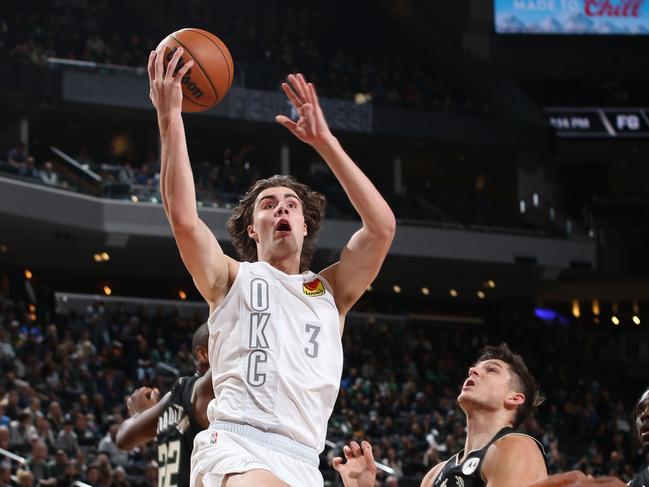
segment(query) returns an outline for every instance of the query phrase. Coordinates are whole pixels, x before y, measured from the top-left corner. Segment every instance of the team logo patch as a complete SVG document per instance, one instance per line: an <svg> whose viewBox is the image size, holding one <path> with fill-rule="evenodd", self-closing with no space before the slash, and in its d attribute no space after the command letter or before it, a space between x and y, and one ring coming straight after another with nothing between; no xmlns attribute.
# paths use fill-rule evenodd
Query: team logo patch
<svg viewBox="0 0 649 487"><path fill-rule="evenodd" d="M316 278L316 279L310 282L303 284L303 290L304 294L308 296L315 297L324 295L326 291L323 284L321 280Z"/></svg>
<svg viewBox="0 0 649 487"><path fill-rule="evenodd" d="M473 473L477 468L480 462L480 459L475 457L467 460L464 464L462 468L462 473L465 475L469 475Z"/></svg>

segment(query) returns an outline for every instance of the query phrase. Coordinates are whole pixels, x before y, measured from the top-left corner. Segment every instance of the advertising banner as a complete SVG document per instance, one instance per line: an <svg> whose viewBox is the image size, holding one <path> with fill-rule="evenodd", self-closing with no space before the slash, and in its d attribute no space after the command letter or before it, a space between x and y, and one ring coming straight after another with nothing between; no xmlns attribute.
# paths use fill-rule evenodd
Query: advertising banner
<svg viewBox="0 0 649 487"><path fill-rule="evenodd" d="M494 0L495 32L502 34L594 35L649 35L649 0Z"/></svg>

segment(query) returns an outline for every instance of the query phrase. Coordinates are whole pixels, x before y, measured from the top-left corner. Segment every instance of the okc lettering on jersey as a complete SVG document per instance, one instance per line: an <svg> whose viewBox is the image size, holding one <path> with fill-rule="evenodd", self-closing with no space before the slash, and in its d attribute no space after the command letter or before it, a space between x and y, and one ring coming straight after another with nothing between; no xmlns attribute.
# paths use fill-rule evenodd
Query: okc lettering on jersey
<svg viewBox="0 0 649 487"><path fill-rule="evenodd" d="M162 415L159 417L157 425L157 433L164 431L171 425L175 426L181 434L184 434L189 426L189 419L185 413L184 409L180 406L175 404L172 407L166 408Z"/></svg>
<svg viewBox="0 0 649 487"><path fill-rule="evenodd" d="M266 373L263 372L264 366L268 361L268 354L266 350L269 346L265 331L272 314L268 312L269 306L269 287L267 281L261 278L256 278L251 280L250 287L250 298L251 306L254 311L250 313L249 322L249 346L250 350L247 361L247 380L250 385L254 387L259 387L265 384L266 380Z"/></svg>

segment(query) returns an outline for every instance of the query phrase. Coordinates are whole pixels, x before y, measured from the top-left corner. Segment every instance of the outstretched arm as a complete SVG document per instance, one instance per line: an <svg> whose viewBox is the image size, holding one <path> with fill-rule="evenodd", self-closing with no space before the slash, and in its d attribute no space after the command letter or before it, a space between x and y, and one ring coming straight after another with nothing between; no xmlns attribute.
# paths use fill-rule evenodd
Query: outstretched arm
<svg viewBox="0 0 649 487"><path fill-rule="evenodd" d="M299 122L295 122L284 116L280 115L275 118L300 140L312 146L326 162L342 186L347 196L362 220L363 227L355 233L342 251L339 261L323 271L322 274L332 285L339 312L343 317L360 297L376 276L392 242L396 226L396 221L390 207L372 183L342 148L337 139L331 134L318 100L314 85L307 82L301 74L288 76L289 83L283 83L282 88L299 114Z"/></svg>
<svg viewBox="0 0 649 487"><path fill-rule="evenodd" d="M148 71L150 82L150 97L157 112L161 141L161 169L160 180L163 205L183 261L199 290L212 309L219 304L238 269L236 261L225 255L213 234L198 216L194 183L187 147L183 122L181 114L182 100L181 80L190 70L194 61L187 62L176 72L177 67L183 52L182 48L176 50L166 69L163 64L164 47L159 51L152 51L148 64Z"/></svg>
<svg viewBox="0 0 649 487"><path fill-rule="evenodd" d="M128 451L146 442L155 438L158 418L169 400L171 394L168 393L159 401L159 392L155 389L151 389L147 387L141 387L134 392L127 400L127 407L131 416L121 424L116 437L116 444L118 448Z"/></svg>

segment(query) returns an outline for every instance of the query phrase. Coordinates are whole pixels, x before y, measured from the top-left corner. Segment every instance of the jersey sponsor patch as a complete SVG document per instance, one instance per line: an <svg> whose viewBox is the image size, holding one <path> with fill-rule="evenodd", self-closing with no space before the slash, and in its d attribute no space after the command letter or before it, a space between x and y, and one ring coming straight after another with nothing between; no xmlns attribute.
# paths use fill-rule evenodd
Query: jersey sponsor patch
<svg viewBox="0 0 649 487"><path fill-rule="evenodd" d="M303 290L304 294L311 297L315 297L324 295L326 291L323 284L321 280L316 278L316 279L310 282L303 284Z"/></svg>
<svg viewBox="0 0 649 487"><path fill-rule="evenodd" d="M473 473L477 468L480 462L480 458L469 458L464 464L462 468L462 473L466 475L469 475Z"/></svg>

